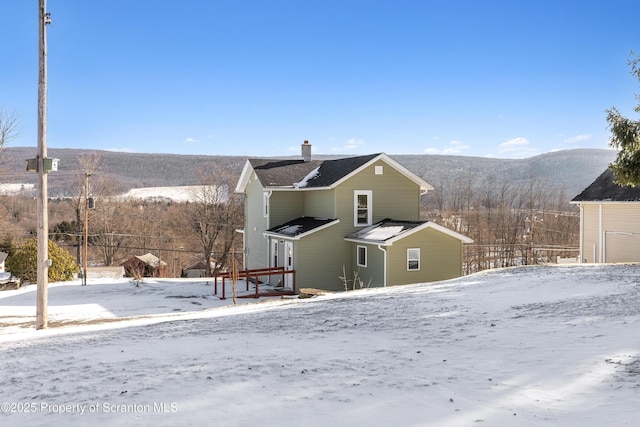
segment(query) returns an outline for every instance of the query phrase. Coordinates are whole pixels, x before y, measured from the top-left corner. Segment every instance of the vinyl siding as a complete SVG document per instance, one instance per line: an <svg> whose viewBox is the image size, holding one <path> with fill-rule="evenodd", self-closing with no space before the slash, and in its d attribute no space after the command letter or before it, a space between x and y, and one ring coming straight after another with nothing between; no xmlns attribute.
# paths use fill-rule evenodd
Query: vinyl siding
<svg viewBox="0 0 640 427"><path fill-rule="evenodd" d="M309 287L335 291L345 290L343 284L339 278L342 274L342 266L344 265L347 272L351 271L351 257L350 253L351 243L344 241L344 236L339 223L309 235L294 243L294 267L296 271L296 285L298 289L302 287Z"/></svg>
<svg viewBox="0 0 640 427"><path fill-rule="evenodd" d="M604 234L603 239L604 262L612 263L617 262L640 262L640 204L628 203L622 204L603 204L602 229Z"/></svg>
<svg viewBox="0 0 640 427"><path fill-rule="evenodd" d="M259 181L253 173L246 190L245 207L245 247L247 251L245 255L245 269L263 268L268 264L268 240L263 237L263 233L268 227L267 219L263 214L263 188Z"/></svg>
<svg viewBox="0 0 640 427"><path fill-rule="evenodd" d="M609 262L640 262L640 204L634 203L605 203L601 204L582 204L583 223L582 232L582 261L590 263ZM602 224L600 224L600 208L602 213Z"/></svg>
<svg viewBox="0 0 640 427"><path fill-rule="evenodd" d="M380 287L384 286L384 253L378 247L378 245L371 244L357 243L352 242L351 251L352 257L351 262L354 267L352 271L346 270L346 274L351 281L354 277L353 271L358 272L358 276L364 283L364 287ZM357 265L357 246L367 246L367 267L362 267ZM353 289L353 283L349 284L350 289Z"/></svg>
<svg viewBox="0 0 640 427"><path fill-rule="evenodd" d="M371 222L375 223L386 218L412 221L419 220L420 212L420 191L419 186L382 161L378 161L368 167L355 176L342 183L336 190L336 196L337 216L341 218L345 224L352 226L345 235L362 227L354 227L354 190L372 190L373 215ZM375 166L383 166L384 175L375 175Z"/></svg>
<svg viewBox="0 0 640 427"><path fill-rule="evenodd" d="M274 227L300 217L304 215L304 194L300 192L286 191L275 191L271 193L270 202L270 219L268 228Z"/></svg>
<svg viewBox="0 0 640 427"><path fill-rule="evenodd" d="M389 275L388 280L388 285L397 285L444 280L462 276L462 241L435 230L427 228L398 241L388 248ZM407 271L407 248L420 248L420 271Z"/></svg>
<svg viewBox="0 0 640 427"><path fill-rule="evenodd" d="M304 192L304 216L311 217L336 218L335 201L334 190L316 190L314 191L310 191Z"/></svg>

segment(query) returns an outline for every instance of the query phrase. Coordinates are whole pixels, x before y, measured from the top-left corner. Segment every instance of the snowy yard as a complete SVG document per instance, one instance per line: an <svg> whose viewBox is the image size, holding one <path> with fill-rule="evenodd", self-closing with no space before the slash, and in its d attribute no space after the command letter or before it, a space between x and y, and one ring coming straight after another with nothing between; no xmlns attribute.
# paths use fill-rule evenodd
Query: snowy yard
<svg viewBox="0 0 640 427"><path fill-rule="evenodd" d="M238 300L238 307L212 296L212 284L204 281L148 281L137 287L126 281L90 280L86 288L77 281L49 286L49 330L34 331L35 285L0 293L0 425L5 426L132 426L208 425L213 426L572 426L639 425L640 417L640 265L571 265L518 268L491 271L444 282L348 292L309 299Z"/></svg>

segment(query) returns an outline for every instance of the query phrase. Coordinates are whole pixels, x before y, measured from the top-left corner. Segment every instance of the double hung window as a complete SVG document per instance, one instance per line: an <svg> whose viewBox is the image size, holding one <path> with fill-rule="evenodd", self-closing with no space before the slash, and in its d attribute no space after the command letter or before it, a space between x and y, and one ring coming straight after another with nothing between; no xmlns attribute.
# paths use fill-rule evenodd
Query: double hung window
<svg viewBox="0 0 640 427"><path fill-rule="evenodd" d="M407 271L413 271L420 270L420 248L408 248L407 251Z"/></svg>
<svg viewBox="0 0 640 427"><path fill-rule="evenodd" d="M355 190L354 193L354 226L367 226L372 224L372 190Z"/></svg>

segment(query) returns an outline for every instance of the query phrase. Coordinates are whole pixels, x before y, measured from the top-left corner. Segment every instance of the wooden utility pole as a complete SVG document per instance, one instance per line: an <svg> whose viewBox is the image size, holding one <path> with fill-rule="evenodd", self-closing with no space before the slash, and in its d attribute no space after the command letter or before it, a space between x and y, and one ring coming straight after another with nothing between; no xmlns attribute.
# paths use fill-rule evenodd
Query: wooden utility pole
<svg viewBox="0 0 640 427"><path fill-rule="evenodd" d="M46 62L47 56L46 27L50 22L50 16L46 11L46 0L39 0L39 60L38 93L38 132L37 181L37 211L38 215L37 226L37 293L36 316L36 329L46 329L48 325L48 269L49 265L48 250L48 188L47 173L44 167L44 160L47 155L46 134L47 114L47 66Z"/></svg>
<svg viewBox="0 0 640 427"><path fill-rule="evenodd" d="M84 185L85 189L84 194L85 199L84 214L84 225L83 248L83 270L82 274L83 280L82 286L86 286L87 282L88 268L87 253L88 255L88 221L89 199L89 193L88 189L89 185L89 179L90 173L87 171L85 171L85 181Z"/></svg>

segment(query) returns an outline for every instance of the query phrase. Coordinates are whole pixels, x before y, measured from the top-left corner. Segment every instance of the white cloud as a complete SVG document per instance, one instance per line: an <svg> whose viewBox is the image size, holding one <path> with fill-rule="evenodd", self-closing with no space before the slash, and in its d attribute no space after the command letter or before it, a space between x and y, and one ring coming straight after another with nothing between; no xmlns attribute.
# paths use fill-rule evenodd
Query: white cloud
<svg viewBox="0 0 640 427"><path fill-rule="evenodd" d="M432 154L453 155L458 155L463 151L472 147L460 141L456 140L451 140L449 143L449 147L442 149L431 147L424 149L424 154Z"/></svg>
<svg viewBox="0 0 640 427"><path fill-rule="evenodd" d="M518 137L504 142L499 145L499 151L500 155L509 157L514 158L524 158L533 156L539 153L538 150L529 146L529 142L526 138L522 137Z"/></svg>
<svg viewBox="0 0 640 427"><path fill-rule="evenodd" d="M592 138L592 134L580 134L573 137L568 138L563 141L563 143L568 144L573 144L588 140Z"/></svg>
<svg viewBox="0 0 640 427"><path fill-rule="evenodd" d="M357 149L365 145L365 141L363 139L351 138L345 142L344 146L340 147L335 147L335 146L330 150L333 152L339 153L348 151L352 151Z"/></svg>
<svg viewBox="0 0 640 427"><path fill-rule="evenodd" d="M529 144L529 142L526 138L520 137L519 137L507 141L501 144L500 145L501 148L505 150L509 150L513 147L520 147L525 146Z"/></svg>
<svg viewBox="0 0 640 427"><path fill-rule="evenodd" d="M189 137L182 141L187 144L199 143L199 140Z"/></svg>
<svg viewBox="0 0 640 427"><path fill-rule="evenodd" d="M137 151L131 148L125 147L123 148L106 148L105 151L117 152L132 153L136 153Z"/></svg>

